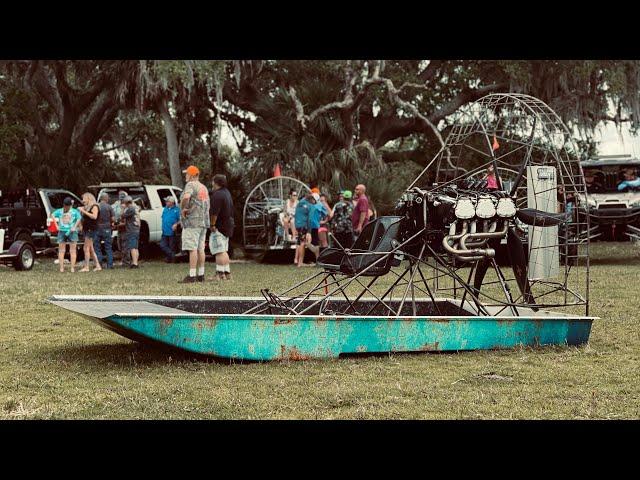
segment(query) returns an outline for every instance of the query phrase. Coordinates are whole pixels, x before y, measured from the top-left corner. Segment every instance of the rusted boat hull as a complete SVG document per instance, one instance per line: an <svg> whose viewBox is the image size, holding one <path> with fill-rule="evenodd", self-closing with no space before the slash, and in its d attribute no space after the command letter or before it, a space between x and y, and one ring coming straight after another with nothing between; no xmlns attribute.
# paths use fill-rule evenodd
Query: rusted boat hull
<svg viewBox="0 0 640 480"><path fill-rule="evenodd" d="M588 342L593 317L580 317L547 312L520 311L517 317L499 314L492 317L478 317L463 309L452 300L438 300L440 309L448 315L425 315L392 317L379 315L373 316L286 315L277 313L264 315L246 315L241 313L262 300L258 298L163 297L142 297L134 296L112 297L59 296L48 299L51 303L83 315L104 327L135 341L158 343L194 353L234 359L257 360L328 358L357 353L441 351L455 351L514 348L518 346L559 345L579 345ZM425 301L420 311L431 312L433 303Z"/></svg>

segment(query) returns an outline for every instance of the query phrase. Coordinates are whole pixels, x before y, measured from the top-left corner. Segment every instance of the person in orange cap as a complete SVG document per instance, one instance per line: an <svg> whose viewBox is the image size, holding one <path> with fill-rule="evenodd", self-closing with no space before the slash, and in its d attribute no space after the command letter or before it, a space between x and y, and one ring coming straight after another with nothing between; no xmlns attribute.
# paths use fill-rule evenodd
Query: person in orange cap
<svg viewBox="0 0 640 480"><path fill-rule="evenodd" d="M183 171L185 175L186 183L180 202L182 231L182 249L189 252L189 274L180 283L204 282L205 276L205 239L210 226L210 202L208 189L199 180L200 171L197 166L191 165Z"/></svg>

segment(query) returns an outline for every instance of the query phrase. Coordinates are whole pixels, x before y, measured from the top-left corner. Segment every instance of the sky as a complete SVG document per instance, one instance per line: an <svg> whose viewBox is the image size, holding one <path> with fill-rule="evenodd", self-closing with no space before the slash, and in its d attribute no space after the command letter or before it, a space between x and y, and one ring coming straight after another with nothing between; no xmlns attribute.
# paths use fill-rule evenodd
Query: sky
<svg viewBox="0 0 640 480"><path fill-rule="evenodd" d="M628 154L636 158L640 158L640 136L631 136L625 123L622 128L621 134L612 122L606 122L606 125L600 127L596 132L595 139L599 141L599 155L615 155ZM222 134L222 143L231 147L232 149L237 150L236 144L228 127L223 123Z"/></svg>
<svg viewBox="0 0 640 480"><path fill-rule="evenodd" d="M600 128L599 134L595 139L600 141L599 148L600 155L608 155L629 154L636 158L640 158L640 137L631 135L626 127L622 127L622 135L618 132L615 126L612 122L607 122L606 126Z"/></svg>

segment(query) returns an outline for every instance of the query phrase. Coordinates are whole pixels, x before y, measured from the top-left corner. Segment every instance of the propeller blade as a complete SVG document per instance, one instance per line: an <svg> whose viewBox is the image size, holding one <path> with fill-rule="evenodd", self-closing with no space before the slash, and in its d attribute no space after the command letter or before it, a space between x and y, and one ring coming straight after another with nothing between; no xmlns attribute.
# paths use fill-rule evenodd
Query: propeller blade
<svg viewBox="0 0 640 480"><path fill-rule="evenodd" d="M509 228L507 236L507 247L508 253L514 273L516 281L525 302L531 304L535 304L535 301L531 293L529 281L527 277L527 264L524 246L514 228Z"/></svg>
<svg viewBox="0 0 640 480"><path fill-rule="evenodd" d="M484 278L488 269L491 264L490 260L486 258L482 258L484 259L478 261L475 272L474 279L473 288L477 295L479 294Z"/></svg>
<svg viewBox="0 0 640 480"><path fill-rule="evenodd" d="M474 280L473 287L476 293L479 294L484 278L488 269L491 265L491 258L485 258L477 262L476 269L474 276ZM487 244L496 251L498 251L501 238L491 239Z"/></svg>
<svg viewBox="0 0 640 480"><path fill-rule="evenodd" d="M517 210L516 215L519 220L529 226L546 227L556 226L568 220L568 219L564 213L551 213L532 208L522 208Z"/></svg>

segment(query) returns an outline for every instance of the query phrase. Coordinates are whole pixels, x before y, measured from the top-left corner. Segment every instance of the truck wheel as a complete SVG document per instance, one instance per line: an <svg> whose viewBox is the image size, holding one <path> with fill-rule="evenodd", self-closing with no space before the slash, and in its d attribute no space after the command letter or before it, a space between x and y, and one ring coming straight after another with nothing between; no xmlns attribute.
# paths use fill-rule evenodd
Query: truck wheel
<svg viewBox="0 0 640 480"><path fill-rule="evenodd" d="M25 271L30 270L33 266L35 262L35 249L32 244L28 243L24 243L19 249L16 257L13 263L14 268L19 271Z"/></svg>
<svg viewBox="0 0 640 480"><path fill-rule="evenodd" d="M31 242L31 235L26 232L22 232L18 234L14 240L14 241Z"/></svg>

